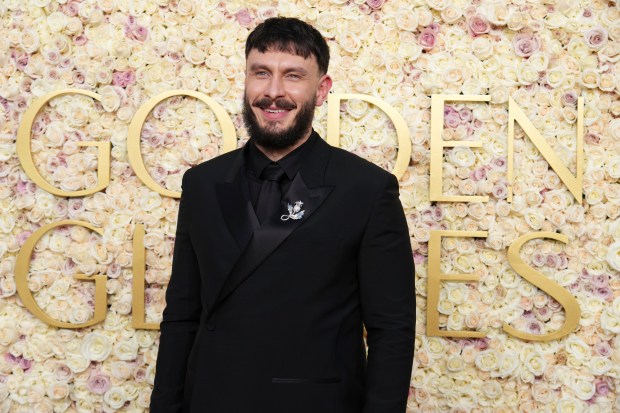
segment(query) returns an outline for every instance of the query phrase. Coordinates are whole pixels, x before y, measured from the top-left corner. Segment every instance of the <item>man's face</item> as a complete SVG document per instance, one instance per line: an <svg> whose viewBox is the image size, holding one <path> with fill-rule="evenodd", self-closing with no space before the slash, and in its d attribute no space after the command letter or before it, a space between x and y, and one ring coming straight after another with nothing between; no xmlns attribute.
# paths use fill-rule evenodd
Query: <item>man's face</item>
<svg viewBox="0 0 620 413"><path fill-rule="evenodd" d="M313 55L307 59L287 52L269 51L262 53L254 49L249 52L246 64L246 76L243 114L246 127L251 138L259 145L268 149L282 149L292 146L302 139L308 137L311 129L315 106L323 105L332 83L330 76L320 74L316 59Z"/></svg>

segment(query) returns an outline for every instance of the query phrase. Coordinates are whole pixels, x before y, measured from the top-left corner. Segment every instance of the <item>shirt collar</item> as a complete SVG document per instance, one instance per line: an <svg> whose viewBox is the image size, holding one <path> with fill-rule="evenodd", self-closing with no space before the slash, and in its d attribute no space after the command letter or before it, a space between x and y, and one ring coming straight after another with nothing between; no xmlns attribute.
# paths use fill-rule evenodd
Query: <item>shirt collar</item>
<svg viewBox="0 0 620 413"><path fill-rule="evenodd" d="M300 169L304 161L318 139L318 136L313 130L308 139L301 145L286 155L277 162L284 170L288 179L291 181ZM265 154L259 150L251 139L248 143L248 166L254 173L256 177L259 177L266 166L272 162Z"/></svg>

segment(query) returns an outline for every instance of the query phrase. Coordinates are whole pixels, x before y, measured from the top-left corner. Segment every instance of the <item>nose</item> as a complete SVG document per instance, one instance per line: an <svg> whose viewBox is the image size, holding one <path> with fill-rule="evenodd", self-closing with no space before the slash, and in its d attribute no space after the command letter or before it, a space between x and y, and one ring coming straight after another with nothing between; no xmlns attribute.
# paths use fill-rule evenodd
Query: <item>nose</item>
<svg viewBox="0 0 620 413"><path fill-rule="evenodd" d="M282 79L278 76L272 76L269 80L269 82L265 90L264 94L274 100L285 95L284 90Z"/></svg>

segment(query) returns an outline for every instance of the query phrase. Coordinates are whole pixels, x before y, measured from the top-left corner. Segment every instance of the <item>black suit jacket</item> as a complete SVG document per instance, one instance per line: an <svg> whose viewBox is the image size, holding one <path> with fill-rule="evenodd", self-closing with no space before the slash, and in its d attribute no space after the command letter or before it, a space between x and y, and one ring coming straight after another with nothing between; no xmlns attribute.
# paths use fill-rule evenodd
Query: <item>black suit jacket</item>
<svg viewBox="0 0 620 413"><path fill-rule="evenodd" d="M281 211L275 211L271 220L260 225L249 200L243 149L235 150L192 168L184 175L171 277L166 296L167 304L163 317L155 383L151 401L151 412L262 413L404 413L413 359L415 312L413 261L407 226L398 197L398 183L394 176L367 161L318 139L286 194ZM303 218L280 220L287 212L286 204L303 201ZM367 330L368 356L363 342L363 324Z"/></svg>

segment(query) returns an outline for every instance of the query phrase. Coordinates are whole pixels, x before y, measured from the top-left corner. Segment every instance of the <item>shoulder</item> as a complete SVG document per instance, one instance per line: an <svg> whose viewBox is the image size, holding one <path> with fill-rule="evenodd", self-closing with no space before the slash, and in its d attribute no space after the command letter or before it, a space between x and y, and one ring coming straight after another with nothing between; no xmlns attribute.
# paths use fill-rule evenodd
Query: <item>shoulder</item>
<svg viewBox="0 0 620 413"><path fill-rule="evenodd" d="M327 172L329 177L334 180L348 184L360 183L368 187L385 187L390 180L395 180L394 175L369 161L357 155L340 148L335 147L331 147L329 167Z"/></svg>

